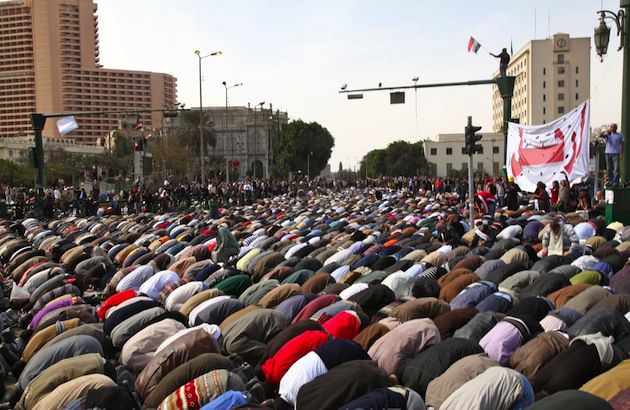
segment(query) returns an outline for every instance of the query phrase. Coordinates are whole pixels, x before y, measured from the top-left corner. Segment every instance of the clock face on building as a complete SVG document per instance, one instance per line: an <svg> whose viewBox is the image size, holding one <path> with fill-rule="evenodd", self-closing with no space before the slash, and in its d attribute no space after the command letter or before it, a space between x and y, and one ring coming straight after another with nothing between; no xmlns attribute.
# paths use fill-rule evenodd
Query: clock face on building
<svg viewBox="0 0 630 410"><path fill-rule="evenodd" d="M556 43L557 48L562 49L566 48L567 44L567 40L565 38L561 38L557 40Z"/></svg>

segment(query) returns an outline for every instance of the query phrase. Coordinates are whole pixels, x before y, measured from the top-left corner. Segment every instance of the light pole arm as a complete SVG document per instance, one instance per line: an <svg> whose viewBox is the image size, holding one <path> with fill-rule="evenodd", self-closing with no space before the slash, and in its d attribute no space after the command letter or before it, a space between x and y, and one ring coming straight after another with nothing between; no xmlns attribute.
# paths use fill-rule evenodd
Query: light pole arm
<svg viewBox="0 0 630 410"><path fill-rule="evenodd" d="M620 36L620 43L618 48L618 52L624 48L624 42L627 28L624 23L625 21L625 14L624 10L619 10L618 14L613 11L607 10L601 10L596 13L599 13L602 19L606 20L611 20L615 23L617 30L617 35Z"/></svg>

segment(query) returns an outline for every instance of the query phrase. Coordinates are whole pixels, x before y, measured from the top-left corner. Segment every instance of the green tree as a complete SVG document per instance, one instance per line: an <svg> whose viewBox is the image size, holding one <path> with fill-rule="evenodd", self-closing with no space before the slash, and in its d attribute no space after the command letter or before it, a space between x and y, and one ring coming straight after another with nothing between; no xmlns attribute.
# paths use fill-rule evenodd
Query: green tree
<svg viewBox="0 0 630 410"><path fill-rule="evenodd" d="M308 123L301 120L295 120L286 125L280 133L274 147L274 156L279 173L285 177L290 172L295 172L300 171L306 175L308 167L311 175L317 175L324 169L330 158L334 144L334 138L327 129L316 122L312 122Z"/></svg>
<svg viewBox="0 0 630 410"><path fill-rule="evenodd" d="M25 186L32 185L34 176L34 168L28 167L27 165L19 164L7 160L1 159L0 162L0 183L12 186Z"/></svg>
<svg viewBox="0 0 630 410"><path fill-rule="evenodd" d="M373 150L367 153L361 161L361 166L359 172L360 176L365 176L366 170L369 177L388 176L406 176L429 175L430 171L429 165L424 155L423 145L422 141L412 143L400 140L392 142L384 149Z"/></svg>

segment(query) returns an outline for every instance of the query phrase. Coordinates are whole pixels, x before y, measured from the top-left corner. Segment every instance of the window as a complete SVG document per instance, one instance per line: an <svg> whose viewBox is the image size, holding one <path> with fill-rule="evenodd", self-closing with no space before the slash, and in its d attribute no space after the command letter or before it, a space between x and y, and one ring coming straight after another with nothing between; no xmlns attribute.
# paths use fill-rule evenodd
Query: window
<svg viewBox="0 0 630 410"><path fill-rule="evenodd" d="M463 171L467 171L468 169L468 167L467 162L462 162L461 166L461 170Z"/></svg>
<svg viewBox="0 0 630 410"><path fill-rule="evenodd" d="M452 173L452 163L447 163L446 166L446 170L447 176L451 175Z"/></svg>
<svg viewBox="0 0 630 410"><path fill-rule="evenodd" d="M546 94L543 94L543 101L546 101Z"/></svg>
<svg viewBox="0 0 630 410"><path fill-rule="evenodd" d="M558 100L560 101L564 101L565 96L564 93L559 93L558 96Z"/></svg>
<svg viewBox="0 0 630 410"><path fill-rule="evenodd" d="M578 86L579 83L577 79L575 81L575 86L578 87L579 85Z"/></svg>
<svg viewBox="0 0 630 410"><path fill-rule="evenodd" d="M499 162L493 162L493 174L494 176L498 176L499 174Z"/></svg>
<svg viewBox="0 0 630 410"><path fill-rule="evenodd" d="M547 114L546 113L546 107L543 107L543 115Z"/></svg>
<svg viewBox="0 0 630 410"><path fill-rule="evenodd" d="M564 54L558 54L558 64L564 64Z"/></svg>
<svg viewBox="0 0 630 410"><path fill-rule="evenodd" d="M479 172L483 172L484 171L484 167L483 162L478 162L477 165L477 169Z"/></svg>
<svg viewBox="0 0 630 410"><path fill-rule="evenodd" d="M452 148L448 147L447 149L446 147L446 155L452 155Z"/></svg>
<svg viewBox="0 0 630 410"><path fill-rule="evenodd" d="M493 154L499 154L499 147L497 146L493 146Z"/></svg>
<svg viewBox="0 0 630 410"><path fill-rule="evenodd" d="M564 106L559 106L558 109L558 114L564 114L565 111Z"/></svg>
<svg viewBox="0 0 630 410"><path fill-rule="evenodd" d="M546 75L546 68L543 68L543 75Z"/></svg>
<svg viewBox="0 0 630 410"><path fill-rule="evenodd" d="M563 88L564 86L564 80L559 80L558 82L558 86L559 88Z"/></svg>
<svg viewBox="0 0 630 410"><path fill-rule="evenodd" d="M430 155L435 156L433 155L437 155L437 148L431 148L430 151Z"/></svg>
<svg viewBox="0 0 630 410"><path fill-rule="evenodd" d="M577 92L575 95L575 99L578 100L579 100L579 95Z"/></svg>
<svg viewBox="0 0 630 410"><path fill-rule="evenodd" d="M577 65L575 68L575 73L578 74L579 73L579 69Z"/></svg>
<svg viewBox="0 0 630 410"><path fill-rule="evenodd" d="M563 66L559 66L558 69L558 74L564 74L565 72L565 67Z"/></svg>
<svg viewBox="0 0 630 410"><path fill-rule="evenodd" d="M480 146L478 152L479 154L483 154L484 150L483 151L483 146Z"/></svg>
<svg viewBox="0 0 630 410"><path fill-rule="evenodd" d="M467 155L466 149L465 145L464 147L462 147L461 151L462 155Z"/></svg>
<svg viewBox="0 0 630 410"><path fill-rule="evenodd" d="M546 81L543 81L543 89L546 88Z"/></svg>

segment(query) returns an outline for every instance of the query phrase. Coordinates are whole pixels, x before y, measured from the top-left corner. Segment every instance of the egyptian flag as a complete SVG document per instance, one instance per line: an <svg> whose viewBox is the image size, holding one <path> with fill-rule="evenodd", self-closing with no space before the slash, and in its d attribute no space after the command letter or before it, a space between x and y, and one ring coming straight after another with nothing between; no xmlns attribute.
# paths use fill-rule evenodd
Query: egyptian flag
<svg viewBox="0 0 630 410"><path fill-rule="evenodd" d="M477 53L481 46L481 44L471 36L469 40L467 48L468 52L474 51L472 52Z"/></svg>

